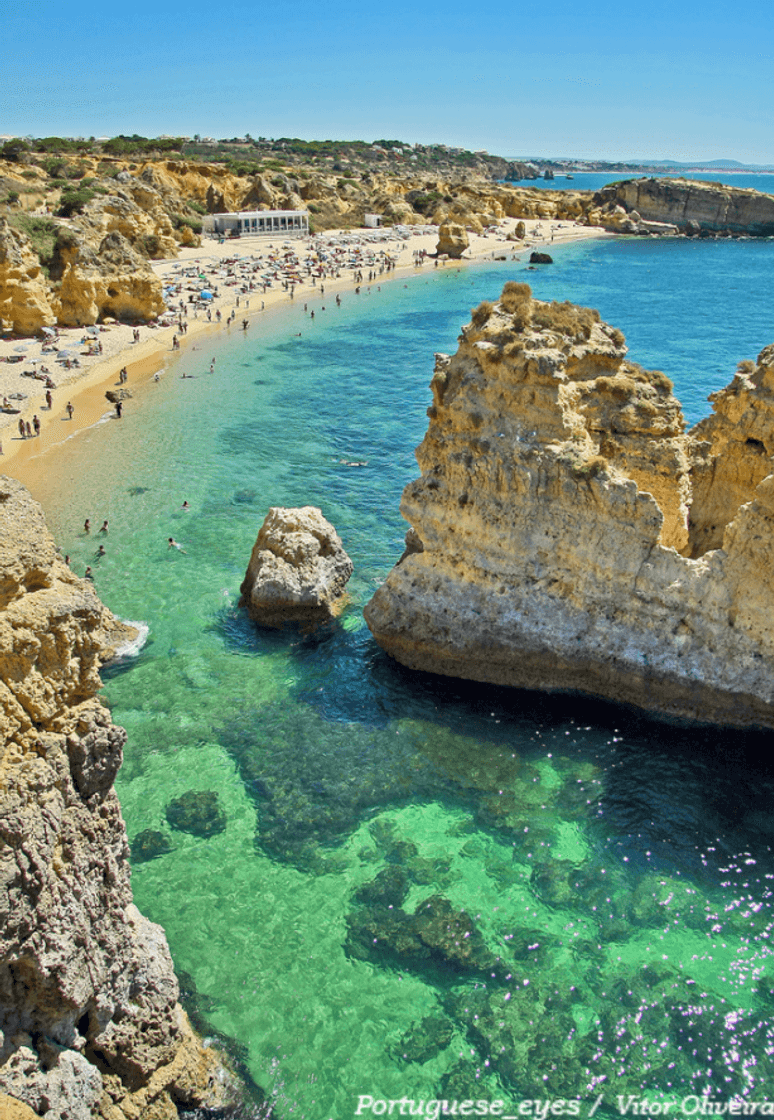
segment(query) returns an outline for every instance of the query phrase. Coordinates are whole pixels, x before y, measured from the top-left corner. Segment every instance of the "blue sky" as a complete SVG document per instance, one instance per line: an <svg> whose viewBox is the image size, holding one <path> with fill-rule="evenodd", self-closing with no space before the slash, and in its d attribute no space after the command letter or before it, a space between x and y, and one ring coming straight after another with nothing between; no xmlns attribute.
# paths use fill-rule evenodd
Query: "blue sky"
<svg viewBox="0 0 774 1120"><path fill-rule="evenodd" d="M393 138L422 143L439 142L511 156L556 156L698 160L722 157L774 165L774 16L770 0L748 0L740 5L656 0L649 4L554 2L440 4L439 0L377 4L343 0L224 4L137 0L123 5L31 0L4 6L0 34L0 135L66 135L165 134L365 139Z"/></svg>

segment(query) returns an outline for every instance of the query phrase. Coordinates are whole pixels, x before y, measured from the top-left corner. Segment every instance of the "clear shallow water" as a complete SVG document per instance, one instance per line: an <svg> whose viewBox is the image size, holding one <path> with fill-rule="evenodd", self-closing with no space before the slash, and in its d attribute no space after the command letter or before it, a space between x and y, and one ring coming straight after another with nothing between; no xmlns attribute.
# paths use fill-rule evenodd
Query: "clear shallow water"
<svg viewBox="0 0 774 1120"><path fill-rule="evenodd" d="M614 1115L618 1093L667 1097L702 1091L772 1098L772 822L771 735L667 727L620 708L572 697L543 696L409 674L379 653L362 622L362 607L402 550L401 489L416 473L413 451L425 432L433 350L453 351L458 329L481 298L495 298L507 278L528 279L538 296L590 303L627 335L633 358L672 376L693 420L708 392L728 382L737 363L774 339L768 288L774 243L617 241L556 248L553 268L525 273L512 261L460 271L439 270L319 309L313 325L298 306L182 358L116 420L93 429L61 452L41 499L58 540L78 572L92 562L99 592L117 614L149 623L150 639L140 655L106 673L105 696L130 736L118 787L131 840L153 829L171 850L134 866L133 887L139 908L165 927L190 1000L210 1029L237 1040L247 1072L276 1098L278 1116L339 1120L356 1114L357 1098L467 1098L606 1097L597 1115ZM314 637L260 632L236 608L238 590L259 524L272 505L318 504L336 526L355 564L350 603L337 625ZM169 803L192 790L216 792L226 827L205 837L170 826ZM110 520L106 557L94 563L97 540L79 532L85 517ZM166 548L172 534L186 554Z"/></svg>

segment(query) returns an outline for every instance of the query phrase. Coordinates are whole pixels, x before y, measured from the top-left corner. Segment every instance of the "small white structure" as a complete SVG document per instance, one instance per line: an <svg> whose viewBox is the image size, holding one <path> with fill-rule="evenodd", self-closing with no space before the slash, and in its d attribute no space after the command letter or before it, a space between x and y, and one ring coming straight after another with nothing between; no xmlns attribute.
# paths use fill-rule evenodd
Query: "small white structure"
<svg viewBox="0 0 774 1120"><path fill-rule="evenodd" d="M309 235L309 220L307 211L293 211L267 210L209 215L204 219L204 229L213 236L265 236L269 235L304 236Z"/></svg>
<svg viewBox="0 0 774 1120"><path fill-rule="evenodd" d="M382 215L371 213L366 213L364 216L364 223L366 228L380 228L382 223Z"/></svg>

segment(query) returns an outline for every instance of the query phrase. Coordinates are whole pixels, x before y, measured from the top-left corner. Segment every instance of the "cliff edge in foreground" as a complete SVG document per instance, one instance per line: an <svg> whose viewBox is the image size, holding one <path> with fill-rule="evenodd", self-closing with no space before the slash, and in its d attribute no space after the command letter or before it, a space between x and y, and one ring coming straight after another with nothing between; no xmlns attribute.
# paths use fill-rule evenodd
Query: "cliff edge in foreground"
<svg viewBox="0 0 774 1120"><path fill-rule="evenodd" d="M627 361L623 335L586 308L533 300L528 286L510 282L497 303L478 306L454 356L437 355L429 429L416 455L423 475L405 488L400 510L411 525L404 555L366 607L365 618L378 643L397 660L415 669L526 688L582 691L673 716L731 724L774 724L774 345L761 352L757 364L743 363L730 386L713 397L716 414L688 433L669 379Z"/></svg>
<svg viewBox="0 0 774 1120"><path fill-rule="evenodd" d="M223 1105L230 1081L213 1051L201 1046L178 1002L178 986L163 930L143 917L132 903L126 834L113 782L121 763L125 734L97 699L100 663L126 638L126 628L103 607L90 583L75 576L57 555L40 508L19 483L0 476L0 1113L11 1098L50 1120L84 1120L97 1115L109 1120L173 1120L179 1105Z"/></svg>

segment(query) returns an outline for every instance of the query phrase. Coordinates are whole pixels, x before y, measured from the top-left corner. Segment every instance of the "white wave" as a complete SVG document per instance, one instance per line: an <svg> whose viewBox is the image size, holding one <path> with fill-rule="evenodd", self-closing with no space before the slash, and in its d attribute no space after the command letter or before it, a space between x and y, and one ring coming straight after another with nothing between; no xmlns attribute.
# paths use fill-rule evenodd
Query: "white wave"
<svg viewBox="0 0 774 1120"><path fill-rule="evenodd" d="M137 637L124 643L115 649L112 660L117 660L137 656L147 640L149 633L149 625L141 621L127 620L120 620L126 625L132 627L138 631Z"/></svg>

